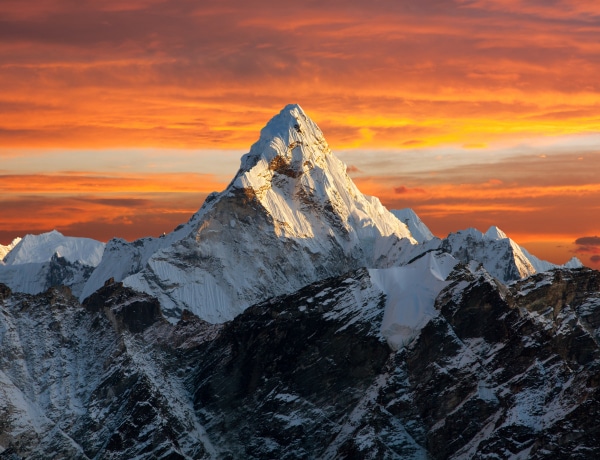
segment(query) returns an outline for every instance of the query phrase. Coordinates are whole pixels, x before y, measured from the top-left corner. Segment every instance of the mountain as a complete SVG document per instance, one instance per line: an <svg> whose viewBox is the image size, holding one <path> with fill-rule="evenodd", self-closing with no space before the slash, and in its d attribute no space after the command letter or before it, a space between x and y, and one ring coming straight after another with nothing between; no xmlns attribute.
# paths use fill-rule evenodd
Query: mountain
<svg viewBox="0 0 600 460"><path fill-rule="evenodd" d="M84 288L82 298L91 294L110 276L134 289L157 297L166 315L175 322L185 309L212 323L221 323L232 319L253 303L278 295L289 293L318 280L339 275L358 267L383 268L398 264L406 248L416 243L407 227L382 206L378 199L362 195L346 173L346 167L331 151L320 129L297 105L288 105L262 129L259 139L242 158L240 169L224 192L211 194L190 221L162 239L144 239L129 244L122 241L109 241L102 261Z"/></svg>
<svg viewBox="0 0 600 460"><path fill-rule="evenodd" d="M37 235L27 235L20 240L4 258L4 262L8 265L15 265L33 263L43 263L48 261L55 255L63 258L67 261L73 263L77 262L83 265L95 267L100 263L104 248L104 244L100 242L88 238L72 237L67 237L55 230Z"/></svg>
<svg viewBox="0 0 600 460"><path fill-rule="evenodd" d="M38 235L27 235L21 239L15 240L17 242L5 256L3 262L0 266L0 282L9 286L13 290L24 293L35 294L46 291L49 287L62 286L68 286L76 295L80 294L89 277L101 260L105 244L88 238L66 237L56 230Z"/></svg>
<svg viewBox="0 0 600 460"><path fill-rule="evenodd" d="M481 263L491 275L505 283L525 278L535 273L563 267L568 268L580 268L583 264L575 257L562 266L543 261L532 255L512 240L499 228L492 225L485 234L473 228L449 234L441 243L440 248L451 254L463 263Z"/></svg>
<svg viewBox="0 0 600 460"><path fill-rule="evenodd" d="M189 458L212 458L213 450L194 410L190 394L184 386L181 369L177 370L176 350L163 351L141 335L152 324L158 331L165 327L157 300L114 285L106 286L83 307L67 288L53 288L39 295L17 294L0 285L0 416L0 459L38 458L68 458L77 459L102 458L184 458L176 454L184 450Z"/></svg>
<svg viewBox="0 0 600 460"><path fill-rule="evenodd" d="M69 286L81 300L92 294L110 278L159 298L164 312L174 322L185 308L214 323L230 320L251 304L274 296L292 292L312 282L360 267L379 268L405 265L429 252L444 251L464 263L483 264L489 272L506 283L558 266L537 259L493 227L484 235L473 229L451 234L443 240L437 239L411 209L388 212L377 199L361 194L346 173L346 167L330 150L320 129L297 105L288 105L264 127L258 141L242 159L239 171L224 192L211 194L198 212L172 232L159 238L143 238L130 243L120 239L111 240L107 245L89 239L65 237L56 231L36 236L28 235L11 247L0 267L0 280L17 292L40 293L52 286ZM575 258L565 266L578 267L582 264Z"/></svg>
<svg viewBox="0 0 600 460"><path fill-rule="evenodd" d="M474 270L480 263L491 274L504 283L508 283L525 278L535 273L544 272L559 268L579 268L583 266L580 260L574 257L563 265L559 265L544 261L534 256L507 236L502 230L495 226L491 226L485 234L476 229L470 228L449 234L446 238L440 239L434 236L412 209L391 210L397 218L406 224L414 238L418 241L419 245L406 249L400 264L409 263L427 253L441 251L450 254L462 263L473 265Z"/></svg>
<svg viewBox="0 0 600 460"><path fill-rule="evenodd" d="M505 283L558 267L531 255L494 226L484 234L475 229L462 230L439 241L410 208L389 212L374 198L362 195L346 174L345 167L330 151L320 130L297 105L289 105L262 130L260 139L243 158L240 170L225 192L211 194L199 212L173 232L160 238L144 238L131 243L118 239L110 241L105 250L102 243L83 238L68 238L55 231L36 236L28 235L3 248L5 266L0 271L0 280L16 291L38 294L51 286L69 285L82 299L90 295L108 279L124 280L127 285L159 297L168 316L175 320L183 309L188 308L211 322L220 322L232 318L252 302L294 290L315 280L334 275L359 266L380 267L406 264L428 252L440 249L451 254L464 263L483 263L487 270ZM574 257L565 267L581 267L581 262ZM291 262L287 256L291 251L302 257ZM239 272L251 273L257 271L254 277L238 277Z"/></svg>

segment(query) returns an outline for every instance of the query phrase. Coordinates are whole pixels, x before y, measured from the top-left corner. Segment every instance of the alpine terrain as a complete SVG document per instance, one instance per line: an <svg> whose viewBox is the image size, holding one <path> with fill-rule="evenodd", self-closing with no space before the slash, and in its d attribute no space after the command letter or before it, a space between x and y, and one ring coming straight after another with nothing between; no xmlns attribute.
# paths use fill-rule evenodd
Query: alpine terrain
<svg viewBox="0 0 600 460"><path fill-rule="evenodd" d="M389 211L375 198L362 195L346 173L346 166L332 153L319 127L296 105L288 105L265 126L225 191L210 194L198 212L168 235L129 242L116 238L105 244L54 232L26 236L0 249L0 459L49 458L101 459L132 458L189 459L295 459L600 458L600 272L583 267L576 258L561 267L536 258L494 226L484 233L472 228L437 239L411 209Z"/></svg>

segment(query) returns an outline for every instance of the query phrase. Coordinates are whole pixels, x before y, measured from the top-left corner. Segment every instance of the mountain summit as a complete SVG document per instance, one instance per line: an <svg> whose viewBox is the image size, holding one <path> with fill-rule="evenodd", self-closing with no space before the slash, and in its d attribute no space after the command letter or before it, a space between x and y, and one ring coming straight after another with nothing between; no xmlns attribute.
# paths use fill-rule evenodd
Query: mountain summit
<svg viewBox="0 0 600 460"><path fill-rule="evenodd" d="M409 230L381 205L378 199L363 196L346 173L346 165L332 153L320 129L302 110L299 105L288 105L263 128L258 142L253 145L249 153L242 157L241 167L228 189L230 193L240 192L261 204L273 218L276 235L292 238L328 237L333 226L337 230L333 235L341 246L346 248L358 244L372 244L377 238L394 235L414 241ZM365 254L370 265L386 254L376 251L372 254ZM371 256L376 260L368 260Z"/></svg>
<svg viewBox="0 0 600 460"><path fill-rule="evenodd" d="M407 227L382 206L379 200L362 194L346 173L346 166L331 151L320 129L298 105L288 105L262 129L259 139L242 158L240 169L224 192L209 195L201 209L185 224L164 238L139 240L130 244L118 239L108 243L103 260L86 285L82 297L89 295L111 277L135 289L158 297L167 316L175 320L186 308L209 322L218 323L232 319L249 305L276 295L287 294L318 280L339 275L360 267L385 268L398 262L405 247L416 243Z"/></svg>

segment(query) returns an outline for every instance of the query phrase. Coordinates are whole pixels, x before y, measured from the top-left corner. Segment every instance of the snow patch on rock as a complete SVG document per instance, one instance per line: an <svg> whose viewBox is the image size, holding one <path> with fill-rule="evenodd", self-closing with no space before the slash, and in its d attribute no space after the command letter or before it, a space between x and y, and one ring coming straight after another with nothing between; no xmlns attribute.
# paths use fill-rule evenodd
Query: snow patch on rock
<svg viewBox="0 0 600 460"><path fill-rule="evenodd" d="M448 254L437 254L429 253L410 265L379 270L375 269L369 270L373 284L383 291L386 296L386 306L381 327L382 334L387 340L389 345L396 350L408 344L430 320L438 314L435 308L435 300L442 289L447 286L446 279L458 262L455 258Z"/></svg>

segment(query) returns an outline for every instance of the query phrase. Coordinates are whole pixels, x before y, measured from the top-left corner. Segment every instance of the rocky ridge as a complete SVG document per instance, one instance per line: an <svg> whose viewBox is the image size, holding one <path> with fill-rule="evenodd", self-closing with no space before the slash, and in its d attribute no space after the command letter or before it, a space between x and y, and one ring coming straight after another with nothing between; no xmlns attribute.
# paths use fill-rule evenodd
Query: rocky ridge
<svg viewBox="0 0 600 460"><path fill-rule="evenodd" d="M535 276L507 287L482 270L473 273L461 264L452 271L434 306L438 312L405 347L393 351L380 331L387 300L367 270L361 269L307 286L295 293L249 307L231 322L211 326L187 311L175 326L163 318L156 300L115 283L109 283L82 305L66 290L52 290L36 296L14 294L2 287L1 344L5 352L0 360L2 408L1 419L3 455L42 459L50 452L75 458L109 458L140 455L171 458L591 458L600 454L599 430L600 320L600 273L589 269L561 270Z"/></svg>

